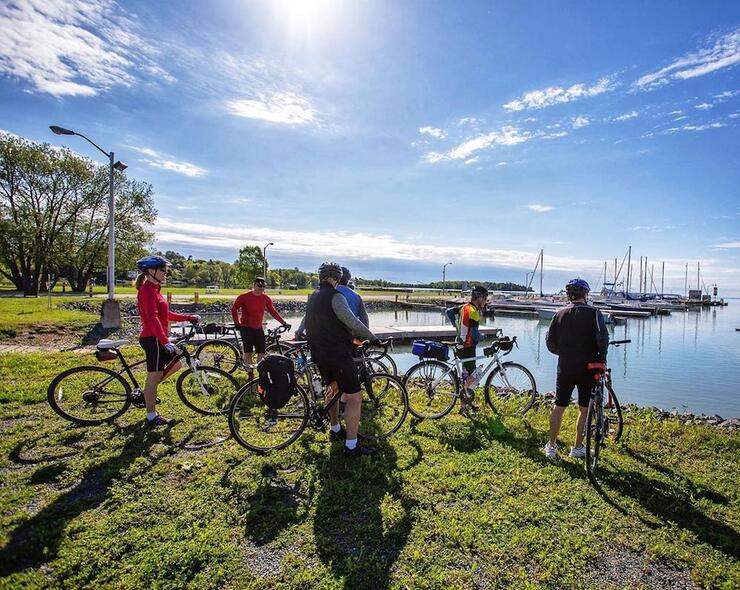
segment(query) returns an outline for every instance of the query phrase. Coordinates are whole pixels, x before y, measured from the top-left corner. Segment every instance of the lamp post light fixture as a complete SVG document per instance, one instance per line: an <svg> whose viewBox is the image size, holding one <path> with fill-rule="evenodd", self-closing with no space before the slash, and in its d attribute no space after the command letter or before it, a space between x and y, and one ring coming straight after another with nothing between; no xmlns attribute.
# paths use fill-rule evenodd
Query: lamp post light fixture
<svg viewBox="0 0 740 590"><path fill-rule="evenodd" d="M443 265L443 291L443 295L447 294L446 293L446 266L454 264L452 262L448 262Z"/></svg>
<svg viewBox="0 0 740 590"><path fill-rule="evenodd" d="M266 284L267 282L267 268L266 251L269 246L274 245L274 243L270 242L263 247L263 279L264 277Z"/></svg>
<svg viewBox="0 0 740 590"><path fill-rule="evenodd" d="M101 316L101 323L104 328L120 328L120 307L118 302L115 298L115 225L114 170L123 172L128 166L121 161L115 161L114 152L107 152L83 134L61 127L53 125L49 127L52 132L58 135L76 135L83 138L105 155L109 160L109 227L107 279L108 285L108 296L102 307Z"/></svg>

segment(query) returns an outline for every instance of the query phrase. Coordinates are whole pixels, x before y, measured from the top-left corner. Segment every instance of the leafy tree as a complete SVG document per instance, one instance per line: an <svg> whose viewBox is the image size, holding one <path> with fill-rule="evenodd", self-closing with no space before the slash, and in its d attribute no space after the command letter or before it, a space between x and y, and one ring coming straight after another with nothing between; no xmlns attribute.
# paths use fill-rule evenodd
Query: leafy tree
<svg viewBox="0 0 740 590"><path fill-rule="evenodd" d="M234 264L234 280L235 286L243 288L251 286L254 282L254 278L262 274L264 261L262 249L258 246L246 246L239 251L239 257Z"/></svg>

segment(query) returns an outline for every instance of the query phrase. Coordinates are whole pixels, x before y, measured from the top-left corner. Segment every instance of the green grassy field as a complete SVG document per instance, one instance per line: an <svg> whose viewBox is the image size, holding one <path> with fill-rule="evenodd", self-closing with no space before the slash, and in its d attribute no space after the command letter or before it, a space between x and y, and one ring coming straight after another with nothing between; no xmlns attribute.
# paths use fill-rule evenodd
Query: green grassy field
<svg viewBox="0 0 740 590"><path fill-rule="evenodd" d="M0 302L0 339L13 337L30 332L41 333L57 333L74 332L97 321L99 315L78 311L65 310L60 306L65 302L76 298L62 297L52 297L50 311L48 298L27 298L1 297Z"/></svg>
<svg viewBox="0 0 740 590"><path fill-rule="evenodd" d="M142 428L143 410L132 409L114 425L83 428L64 423L45 404L46 383L61 369L93 360L91 356L63 353L51 355L0 354L0 587L7 588L428 588L740 588L740 511L737 475L740 471L740 435L706 427L654 421L649 413L629 413L623 442L608 450L601 494L587 480L582 462L565 457L549 463L541 453L547 422L546 407L530 412L526 418L501 420L488 411L471 420L452 414L440 422L409 422L372 457L349 462L324 433L309 433L289 449L269 456L252 455L228 439L225 420L192 415L177 399L172 380L161 388L161 411L180 420L172 428L149 432ZM574 412L566 413L562 448L571 443Z"/></svg>

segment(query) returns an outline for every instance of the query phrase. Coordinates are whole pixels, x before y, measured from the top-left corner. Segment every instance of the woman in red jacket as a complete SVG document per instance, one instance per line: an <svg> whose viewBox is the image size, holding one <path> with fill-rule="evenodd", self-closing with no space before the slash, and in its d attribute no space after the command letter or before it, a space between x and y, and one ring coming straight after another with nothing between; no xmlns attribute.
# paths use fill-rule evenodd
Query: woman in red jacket
<svg viewBox="0 0 740 590"><path fill-rule="evenodd" d="M178 362L167 369L167 375L163 374L165 368L176 352L176 346L169 341L169 320L178 321L199 321L201 316L195 315L181 314L170 311L167 301L161 294L160 289L166 278L168 261L160 256L153 255L142 258L136 262L139 273L135 283L137 290L137 305L141 321L141 328L139 341L146 354L147 375L144 391L144 395L147 412L145 426L152 427L170 425L175 422L160 415L156 412L157 390L159 383L168 375L178 370L182 365Z"/></svg>

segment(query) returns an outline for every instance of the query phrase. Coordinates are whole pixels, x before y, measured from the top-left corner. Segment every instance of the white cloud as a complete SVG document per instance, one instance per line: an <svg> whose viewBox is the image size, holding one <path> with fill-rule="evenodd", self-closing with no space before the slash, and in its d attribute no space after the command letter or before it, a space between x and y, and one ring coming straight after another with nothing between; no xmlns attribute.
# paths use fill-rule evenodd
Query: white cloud
<svg viewBox="0 0 740 590"><path fill-rule="evenodd" d="M457 125L460 126L469 125L474 126L478 124L478 119L474 117L462 117L464 118L460 118L457 122Z"/></svg>
<svg viewBox="0 0 740 590"><path fill-rule="evenodd" d="M728 116L733 119L736 118L740 117L740 112L736 112L729 115Z"/></svg>
<svg viewBox="0 0 740 590"><path fill-rule="evenodd" d="M257 119L280 124L318 124L318 114L307 99L289 91L287 92L277 92L270 94L261 94L255 98L226 101L226 109L233 115L246 118Z"/></svg>
<svg viewBox="0 0 740 590"><path fill-rule="evenodd" d="M652 225L650 226L636 226L631 229L634 231L641 231L660 232L670 230L677 229L678 226L674 225L666 225L662 226L658 225Z"/></svg>
<svg viewBox="0 0 740 590"><path fill-rule="evenodd" d="M725 91L719 94L714 95L713 97L721 101L726 99L731 98L740 94L740 90L737 90L733 91Z"/></svg>
<svg viewBox="0 0 740 590"><path fill-rule="evenodd" d="M700 110L708 110L714 107L713 106L713 105L705 102L705 103L698 104L693 108Z"/></svg>
<svg viewBox="0 0 740 590"><path fill-rule="evenodd" d="M425 134L438 139L442 139L446 138L446 134L443 130L429 126L419 128L419 134Z"/></svg>
<svg viewBox="0 0 740 590"><path fill-rule="evenodd" d="M613 90L615 87L613 75L599 79L592 87L581 83L566 88L554 86L541 90L536 90L525 93L521 97L503 105L506 110L519 111L526 109L539 109L562 103L566 103L580 98L591 97Z"/></svg>
<svg viewBox="0 0 740 590"><path fill-rule="evenodd" d="M683 110L682 110L678 109L680 110L675 110L670 112L669 115L681 115L683 112Z"/></svg>
<svg viewBox="0 0 740 590"><path fill-rule="evenodd" d="M444 154L437 152L429 152L423 156L424 161L431 163L436 163L446 159Z"/></svg>
<svg viewBox="0 0 740 590"><path fill-rule="evenodd" d="M154 78L160 81L171 82L175 79L151 59L157 52L156 47L137 33L137 23L112 0L76 0L70 3L59 0L26 0L17 2L0 2L0 73L27 82L33 91L59 96L93 96L116 85L131 86L142 78Z"/></svg>
<svg viewBox="0 0 740 590"><path fill-rule="evenodd" d="M582 128L590 124L590 118L583 116L578 116L571 119L571 124L574 129Z"/></svg>
<svg viewBox="0 0 740 590"><path fill-rule="evenodd" d="M480 158L479 156L475 156L465 161L465 165L470 165L479 162Z"/></svg>
<svg viewBox="0 0 740 590"><path fill-rule="evenodd" d="M465 141L455 147L444 153L434 152L429 152L424 156L424 160L431 163L436 163L442 161L457 160L461 159L466 160L470 159L476 152L496 145L501 146L513 146L527 141L533 137L531 133L524 131L512 126L505 126L497 130L476 136Z"/></svg>
<svg viewBox="0 0 740 590"><path fill-rule="evenodd" d="M207 170L188 162L175 160L170 156L164 155L157 151L147 147L127 145L126 147L134 150L147 157L140 160L152 167L170 171L190 177L200 177L207 174Z"/></svg>
<svg viewBox="0 0 740 590"><path fill-rule="evenodd" d="M718 244L712 246L713 248L726 249L740 249L740 241L736 241L732 242L726 242Z"/></svg>
<svg viewBox="0 0 740 590"><path fill-rule="evenodd" d="M713 123L701 125L684 125L681 130L688 131L702 131L710 129L714 129L726 127L726 123L717 122L713 122Z"/></svg>
<svg viewBox="0 0 740 590"><path fill-rule="evenodd" d="M565 131L557 131L559 132L555 132L547 134L541 136L542 138L547 140L550 139L555 139L567 136L569 132Z"/></svg>
<svg viewBox="0 0 740 590"><path fill-rule="evenodd" d="M635 118L639 116L639 113L636 111L631 111L631 112L618 116L613 119L615 121L623 121Z"/></svg>
<svg viewBox="0 0 740 590"><path fill-rule="evenodd" d="M554 207L549 205L535 204L531 204L526 207L530 210L537 213L543 213L551 211L555 209Z"/></svg>
<svg viewBox="0 0 740 590"><path fill-rule="evenodd" d="M509 165L510 164L506 161L501 161L495 164L496 167L504 167Z"/></svg>
<svg viewBox="0 0 740 590"><path fill-rule="evenodd" d="M639 90L650 90L667 84L674 80L685 80L704 75L718 70L740 64L740 27L735 30L725 34L710 36L697 51L686 54L660 70L643 76L633 83L633 88Z"/></svg>

